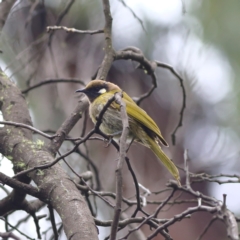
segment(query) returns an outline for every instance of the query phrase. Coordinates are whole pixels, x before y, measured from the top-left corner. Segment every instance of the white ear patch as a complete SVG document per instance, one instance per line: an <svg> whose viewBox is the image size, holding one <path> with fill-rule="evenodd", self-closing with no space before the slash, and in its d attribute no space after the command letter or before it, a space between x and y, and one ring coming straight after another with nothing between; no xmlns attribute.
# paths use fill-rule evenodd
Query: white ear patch
<svg viewBox="0 0 240 240"><path fill-rule="evenodd" d="M101 89L97 92L101 94L106 93L106 89L104 88Z"/></svg>

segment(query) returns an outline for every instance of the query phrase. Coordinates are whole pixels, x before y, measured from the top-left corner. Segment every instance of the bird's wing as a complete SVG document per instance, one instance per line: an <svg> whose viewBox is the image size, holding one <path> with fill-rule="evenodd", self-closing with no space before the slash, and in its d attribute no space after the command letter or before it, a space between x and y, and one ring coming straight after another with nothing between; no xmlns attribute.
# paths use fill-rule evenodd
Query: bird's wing
<svg viewBox="0 0 240 240"><path fill-rule="evenodd" d="M141 108L133 101L131 97L129 97L124 91L123 93L123 100L126 104L126 109L128 116L133 118L134 120L138 122L142 125L156 134L162 143L163 145L168 146L167 142L165 140L161 134L160 130L157 125L151 117ZM114 108L118 108L119 110L120 106L115 102L113 102L112 105Z"/></svg>

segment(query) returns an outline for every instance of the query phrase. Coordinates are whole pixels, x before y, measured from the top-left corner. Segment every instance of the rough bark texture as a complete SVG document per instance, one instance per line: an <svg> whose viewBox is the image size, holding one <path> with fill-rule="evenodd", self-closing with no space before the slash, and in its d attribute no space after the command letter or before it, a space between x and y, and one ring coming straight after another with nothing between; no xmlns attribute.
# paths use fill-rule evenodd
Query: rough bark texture
<svg viewBox="0 0 240 240"><path fill-rule="evenodd" d="M52 167L45 170L37 170L32 172L26 177L20 177L22 182L29 183L31 179L35 182L41 194L40 200L50 204L58 213L62 219L64 229L68 239L82 239L80 240L98 239L96 227L92 217L84 199L68 176L61 167L60 164L56 164ZM16 172L51 162L55 159L49 152L47 147L42 141L32 142L32 134L30 130L10 126L6 126L0 129L0 152L7 157L13 162L15 172ZM0 82L0 102L1 110L5 121L6 120L32 125L26 101L17 86L13 83L5 76L1 73ZM25 193L14 190L13 191L10 198L1 200L1 203L5 202L5 207L9 209L17 202L20 206L24 201L25 197Z"/></svg>

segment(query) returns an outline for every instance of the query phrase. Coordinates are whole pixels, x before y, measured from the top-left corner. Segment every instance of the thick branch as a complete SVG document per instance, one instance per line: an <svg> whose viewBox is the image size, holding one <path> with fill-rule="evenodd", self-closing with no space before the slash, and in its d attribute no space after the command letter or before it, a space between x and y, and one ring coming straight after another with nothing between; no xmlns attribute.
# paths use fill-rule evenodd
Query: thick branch
<svg viewBox="0 0 240 240"><path fill-rule="evenodd" d="M29 173L29 177L36 183L40 192L42 198L49 202L62 218L63 226L68 239L97 239L97 233L94 222L86 203L73 182L72 182L58 163L53 166L45 170L39 170ZM6 126L0 130L0 152L12 160L15 170L18 171L29 168L52 162L54 157L51 155L43 144L40 145L32 141L32 134L30 130L10 126ZM1 76L0 81L1 109L5 120L17 122L32 125L28 111L26 102L20 91L6 76Z"/></svg>
<svg viewBox="0 0 240 240"><path fill-rule="evenodd" d="M86 109L88 106L88 101L86 97L85 97L81 99L71 115L67 118L58 130L56 134L56 137L53 139L52 140L49 146L49 150L55 155L58 150L65 139L66 135L67 136L74 126L82 116L82 114Z"/></svg>
<svg viewBox="0 0 240 240"><path fill-rule="evenodd" d="M1 172L0 173L0 183L5 184L15 189L17 189L22 191L37 198L41 198L41 196L40 192L37 188L32 186L28 184L23 183L17 180L10 177L9 177Z"/></svg>

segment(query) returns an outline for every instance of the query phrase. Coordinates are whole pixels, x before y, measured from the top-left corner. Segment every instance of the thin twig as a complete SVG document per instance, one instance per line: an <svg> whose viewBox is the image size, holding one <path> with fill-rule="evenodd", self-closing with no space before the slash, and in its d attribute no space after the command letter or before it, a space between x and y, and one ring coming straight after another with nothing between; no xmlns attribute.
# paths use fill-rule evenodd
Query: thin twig
<svg viewBox="0 0 240 240"><path fill-rule="evenodd" d="M50 32L54 30L64 30L69 33L69 32L71 33L86 34L94 35L95 34L104 33L104 30L100 29L102 30L80 30L73 28L69 28L65 26L48 26L47 28L47 32Z"/></svg>
<svg viewBox="0 0 240 240"><path fill-rule="evenodd" d="M186 187L190 189L191 188L190 183L189 168L189 162L188 155L188 151L186 148L184 151L184 165L186 176Z"/></svg>
<svg viewBox="0 0 240 240"><path fill-rule="evenodd" d="M69 0L65 7L59 15L56 21L55 25L59 25L64 17L68 12L75 1L76 0ZM51 31L49 35L48 46L51 46L51 42L53 37L54 31Z"/></svg>
<svg viewBox="0 0 240 240"><path fill-rule="evenodd" d="M128 239L129 235L133 232L139 230L142 226L153 218L156 218L158 214L160 211L172 197L174 195L175 189L173 189L171 193L158 207L154 213L150 215L141 222L142 223L135 228L130 230L129 230L128 234L119 240Z"/></svg>
<svg viewBox="0 0 240 240"><path fill-rule="evenodd" d="M155 88L157 88L157 79L155 73L154 73L157 66L155 62L152 62L147 59L144 55L141 50L135 47L128 47L119 51L115 52L114 56L114 60L127 59L125 60L129 59L135 61L139 63L139 68L143 69L146 73L150 75L152 80L152 86L150 90L137 98L133 98L135 102L139 105L143 100L151 95Z"/></svg>
<svg viewBox="0 0 240 240"><path fill-rule="evenodd" d="M8 222L6 222L7 224L8 225L13 229L15 230L26 238L30 240L34 240L35 239L31 238L17 228L16 228ZM0 219L4 221L5 223L5 219L2 217L0 217Z"/></svg>
<svg viewBox="0 0 240 240"><path fill-rule="evenodd" d="M36 84L35 84L24 90L22 90L22 93L25 94L32 90L44 85L48 84L63 83L73 83L80 84L84 86L85 86L85 85L84 81L78 79L70 78L69 79L65 78L60 78L62 79L46 79Z"/></svg>
<svg viewBox="0 0 240 240"><path fill-rule="evenodd" d="M119 0L128 10L129 8L130 13L131 12L135 19L137 19L137 22L138 20L144 32L147 33L147 32L144 26L143 22L136 14L125 2L124 0Z"/></svg>
<svg viewBox="0 0 240 240"><path fill-rule="evenodd" d="M51 205L48 205L49 212L50 216L51 223L54 235L54 239L57 240L58 240L58 233L55 220L54 211Z"/></svg>
<svg viewBox="0 0 240 240"><path fill-rule="evenodd" d="M183 117L184 111L186 107L186 91L183 83L183 79L176 71L173 67L167 64L159 62L160 61L155 61L158 67L166 68L167 69L172 72L175 77L179 80L181 88L182 88L182 94L183 98L182 103L182 107L180 113L179 112L180 116L179 121L176 127L171 135L172 139L172 142L174 146L176 142L176 133L178 129L182 126L183 121Z"/></svg>
<svg viewBox="0 0 240 240"><path fill-rule="evenodd" d="M28 129L41 135L49 139L51 139L55 137L53 134L52 136L45 133L29 125L27 125L22 123L18 123L10 121L0 121L0 124L13 126L18 127L20 127Z"/></svg>
<svg viewBox="0 0 240 240"><path fill-rule="evenodd" d="M94 194L98 196L98 197L104 201L109 205L112 207L114 206L107 200L101 196L98 192L94 190L86 183L86 179L81 175L78 174L65 159L64 157L63 160L65 163L76 176L86 185L86 188L75 182L74 182L78 189L83 190L81 191L85 191L86 195L88 195L87 191L89 190ZM91 207L89 200L88 203L89 207ZM58 150L58 153L61 157L61 154Z"/></svg>
<svg viewBox="0 0 240 240"><path fill-rule="evenodd" d="M192 178L192 182L201 182L206 181L211 182L215 182L219 184L234 183L240 183L240 176L235 174L232 175L228 174L210 175L205 173L195 174L191 173L190 176ZM214 178L223 178L221 177L228 178L238 178L235 180L230 179L224 180L219 180Z"/></svg>
<svg viewBox="0 0 240 240"><path fill-rule="evenodd" d="M178 186L177 182L174 180L170 180L168 184L166 185L173 188L176 188L177 190L185 192L197 198L200 198L209 203L208 204L208 205L212 206L216 206L214 205L219 204L219 201L213 197L212 197L205 195L204 194L199 192L200 191L195 191L191 188L187 188L182 186Z"/></svg>
<svg viewBox="0 0 240 240"><path fill-rule="evenodd" d="M114 208L113 204L106 199L102 197L100 193L97 191L96 191L89 186L83 178L81 178L81 180L86 186L88 190L97 196L110 206L110 207ZM77 182L74 182L77 187L81 187L78 189L86 191L86 189L83 189L81 185L76 183Z"/></svg>
<svg viewBox="0 0 240 240"><path fill-rule="evenodd" d="M38 238L39 239L41 239L41 235L40 231L39 220L37 217L35 212L34 212L32 213L31 214L31 215L34 221L35 225Z"/></svg>
<svg viewBox="0 0 240 240"><path fill-rule="evenodd" d="M138 182L135 174L130 163L130 161L128 157L126 157L126 162L129 170L133 178L134 183L136 192L137 207L131 217L135 217L137 213L137 212L142 210L141 207L141 203L140 194Z"/></svg>
<svg viewBox="0 0 240 240"><path fill-rule="evenodd" d="M172 225L177 221L181 220L182 219L186 216L193 213L202 211L206 212L213 213L217 212L219 209L218 205L217 207L199 206L195 207L193 207L189 208L183 212L181 213L176 215L167 222L160 226L150 235L148 237L146 240L150 240L157 236L157 235L161 230L165 229L171 225Z"/></svg>
<svg viewBox="0 0 240 240"><path fill-rule="evenodd" d="M206 233L210 227L215 221L216 219L217 221L217 217L215 215L211 220L206 226L203 231L196 240L201 240L202 238Z"/></svg>
<svg viewBox="0 0 240 240"><path fill-rule="evenodd" d="M22 171L13 176L13 178L15 178L29 173L35 170L41 169L45 169L50 167L54 165L59 162L59 161L65 157L66 157L75 151L79 145L86 141L87 141L87 139L95 133L95 128L91 130L83 140L79 141L74 147L74 148L61 156L57 158L53 161L47 164L42 165L38 166L36 166L32 168L25 170Z"/></svg>
<svg viewBox="0 0 240 240"><path fill-rule="evenodd" d="M91 157L89 157L83 153L79 147L76 149L76 153L77 153L84 158L91 167L94 173L94 174L96 181L96 188L94 188L98 191L103 188L102 187L101 181L99 175L98 169L96 165L90 158Z"/></svg>

